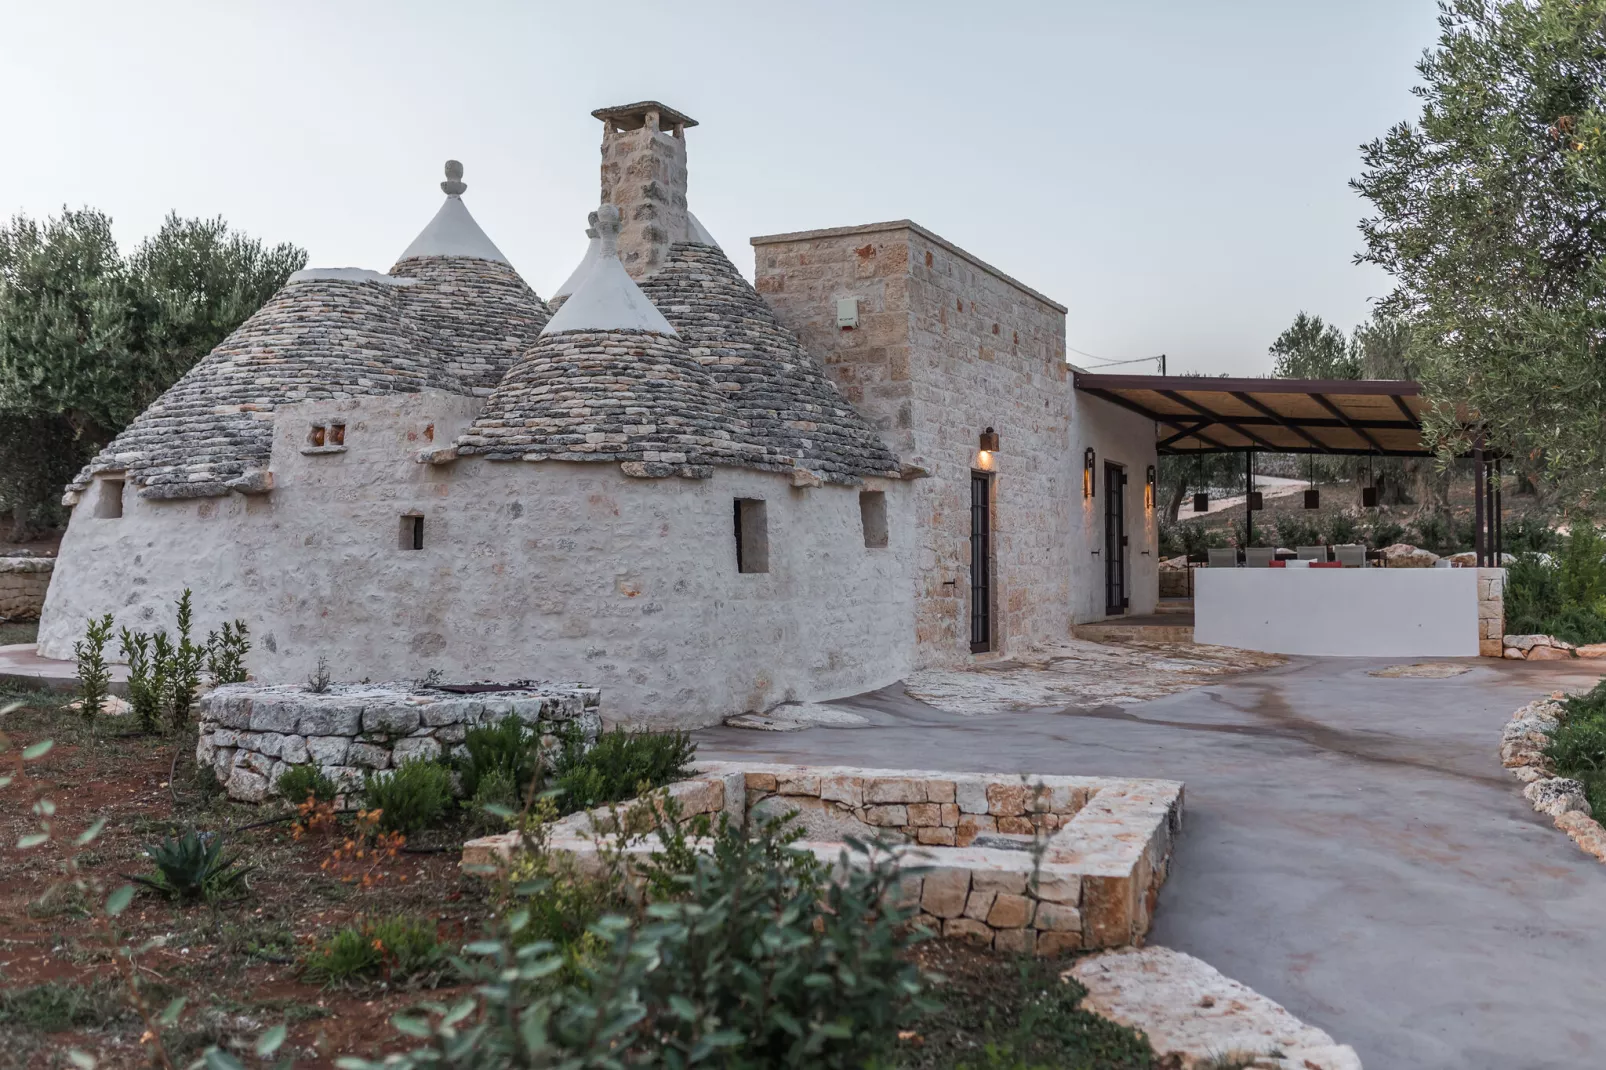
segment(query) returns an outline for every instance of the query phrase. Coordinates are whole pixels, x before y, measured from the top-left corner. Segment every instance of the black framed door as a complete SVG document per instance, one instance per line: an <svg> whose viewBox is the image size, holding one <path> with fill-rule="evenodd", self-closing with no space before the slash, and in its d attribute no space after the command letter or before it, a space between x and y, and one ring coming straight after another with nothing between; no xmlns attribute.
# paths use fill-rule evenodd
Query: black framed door
<svg viewBox="0 0 1606 1070"><path fill-rule="evenodd" d="M1106 613L1112 615L1124 612L1128 604L1126 584L1128 539L1125 529L1125 503L1127 479L1124 466L1106 461L1104 474L1105 496L1105 536L1104 557L1106 569Z"/></svg>
<svg viewBox="0 0 1606 1070"><path fill-rule="evenodd" d="M991 477L985 473L973 471L971 480L970 537L971 562L970 567L970 646L971 652L985 652L991 650L991 627L990 610L991 598L990 537L991 533L990 494Z"/></svg>

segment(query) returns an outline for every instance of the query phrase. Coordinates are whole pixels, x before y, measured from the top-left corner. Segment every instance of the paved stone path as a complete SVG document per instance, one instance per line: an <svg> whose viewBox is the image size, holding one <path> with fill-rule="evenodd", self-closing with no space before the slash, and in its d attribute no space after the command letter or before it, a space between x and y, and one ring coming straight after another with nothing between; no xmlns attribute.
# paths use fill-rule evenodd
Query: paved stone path
<svg viewBox="0 0 1606 1070"><path fill-rule="evenodd" d="M842 703L868 718L861 728L818 727L787 734L720 728L698 732L701 756L991 772L1155 776L1186 781L1184 829L1150 940L1196 955L1357 1049L1369 1069L1544 1070L1606 1065L1606 868L1585 855L1525 802L1497 757L1501 726L1516 707L1555 688L1587 689L1601 673L1565 664L1465 660L1471 671L1447 678L1373 677L1368 671L1399 663L1369 659L1294 659L1288 665L1145 702L1088 709L1044 709L963 716L938 711L892 687Z"/></svg>

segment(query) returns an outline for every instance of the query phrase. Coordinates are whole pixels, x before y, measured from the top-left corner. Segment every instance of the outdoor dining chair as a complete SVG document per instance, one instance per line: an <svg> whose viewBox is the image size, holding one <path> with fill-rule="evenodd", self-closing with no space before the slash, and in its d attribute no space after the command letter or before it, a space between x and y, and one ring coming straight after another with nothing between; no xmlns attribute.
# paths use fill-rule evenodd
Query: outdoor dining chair
<svg viewBox="0 0 1606 1070"><path fill-rule="evenodd" d="M1298 559L1324 562L1328 560L1328 547L1324 545L1316 545L1312 546L1296 546L1296 552Z"/></svg>
<svg viewBox="0 0 1606 1070"><path fill-rule="evenodd" d="M1209 548L1207 552L1208 558L1208 567L1217 568L1228 568L1237 566L1237 550L1230 548Z"/></svg>
<svg viewBox="0 0 1606 1070"><path fill-rule="evenodd" d="M1269 568L1276 554L1275 548L1251 547L1245 549L1246 567Z"/></svg>
<svg viewBox="0 0 1606 1070"><path fill-rule="evenodd" d="M1337 561L1345 568L1366 567L1366 549L1364 545L1354 544L1352 545L1339 545L1334 547L1334 551Z"/></svg>

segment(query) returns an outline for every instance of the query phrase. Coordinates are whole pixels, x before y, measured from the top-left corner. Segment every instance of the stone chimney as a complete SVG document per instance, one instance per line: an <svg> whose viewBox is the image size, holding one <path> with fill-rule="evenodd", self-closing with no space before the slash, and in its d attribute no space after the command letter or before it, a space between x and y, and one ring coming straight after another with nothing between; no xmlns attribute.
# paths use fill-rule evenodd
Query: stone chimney
<svg viewBox="0 0 1606 1070"><path fill-rule="evenodd" d="M687 205L687 164L684 130L697 125L696 121L656 101L599 109L591 113L605 124L601 152L601 201L619 207L623 225L618 241L619 257L629 275L638 280L656 271L666 261L670 244L690 238Z"/></svg>

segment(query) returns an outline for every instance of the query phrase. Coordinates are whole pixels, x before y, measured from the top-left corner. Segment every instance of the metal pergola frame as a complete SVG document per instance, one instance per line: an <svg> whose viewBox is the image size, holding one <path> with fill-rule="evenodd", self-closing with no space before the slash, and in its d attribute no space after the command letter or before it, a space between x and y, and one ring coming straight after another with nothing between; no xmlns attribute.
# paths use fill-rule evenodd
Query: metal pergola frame
<svg viewBox="0 0 1606 1070"><path fill-rule="evenodd" d="M1103 374L1075 371L1074 384L1079 391L1152 420L1156 426L1156 449L1162 455L1245 453L1248 472L1255 452L1372 457L1430 457L1436 454L1423 443L1421 414L1425 405L1420 384L1404 380L1328 380ZM1474 430L1474 447L1465 455L1474 461L1474 544L1479 566L1498 564L1503 540L1500 487L1501 457L1484 450L1482 436ZM1253 530L1253 511L1245 501L1250 534Z"/></svg>

